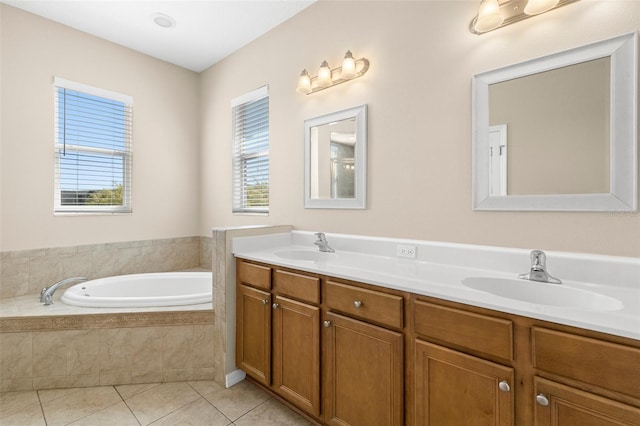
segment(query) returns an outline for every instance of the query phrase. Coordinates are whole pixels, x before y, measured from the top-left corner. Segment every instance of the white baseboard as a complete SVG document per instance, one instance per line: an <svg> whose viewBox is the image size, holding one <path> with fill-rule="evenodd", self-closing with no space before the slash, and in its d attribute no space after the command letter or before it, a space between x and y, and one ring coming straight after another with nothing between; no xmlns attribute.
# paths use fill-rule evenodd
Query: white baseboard
<svg viewBox="0 0 640 426"><path fill-rule="evenodd" d="M236 384L244 380L246 376L245 372L239 369L236 370L231 372L227 374L225 378L225 383L227 388L231 387Z"/></svg>

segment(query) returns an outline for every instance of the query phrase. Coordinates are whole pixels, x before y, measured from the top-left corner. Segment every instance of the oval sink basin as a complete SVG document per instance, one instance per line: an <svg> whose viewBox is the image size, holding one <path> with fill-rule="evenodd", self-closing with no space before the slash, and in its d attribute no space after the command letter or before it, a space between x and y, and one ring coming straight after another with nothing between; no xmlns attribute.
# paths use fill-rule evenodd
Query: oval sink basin
<svg viewBox="0 0 640 426"><path fill-rule="evenodd" d="M611 297L586 290L578 289L555 284L516 279L509 279L478 277L470 277L462 280L462 284L467 287L503 297L536 304L560 307L599 311L612 311L619 310L624 307L621 301Z"/></svg>
<svg viewBox="0 0 640 426"><path fill-rule="evenodd" d="M335 259L337 255L334 253L314 251L300 250L284 250L286 251L275 252L274 254L279 257L286 259L293 260L306 261L321 262L330 260Z"/></svg>

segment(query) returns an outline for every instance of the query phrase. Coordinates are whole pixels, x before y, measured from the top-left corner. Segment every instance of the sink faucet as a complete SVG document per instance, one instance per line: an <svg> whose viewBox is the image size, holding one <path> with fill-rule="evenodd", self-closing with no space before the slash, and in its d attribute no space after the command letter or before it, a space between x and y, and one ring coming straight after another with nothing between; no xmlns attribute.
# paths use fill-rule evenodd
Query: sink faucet
<svg viewBox="0 0 640 426"><path fill-rule="evenodd" d="M58 288L64 285L76 282L83 282L88 280L84 277L71 277L73 278L68 278L60 281L48 287L46 287L41 290L40 301L42 303L45 305L49 305L53 304L53 295Z"/></svg>
<svg viewBox="0 0 640 426"><path fill-rule="evenodd" d="M325 234L320 232L321 233L315 233L315 235L317 239L314 243L318 248L320 252L328 252L333 253L334 251L329 245L327 240L326 239Z"/></svg>
<svg viewBox="0 0 640 426"><path fill-rule="evenodd" d="M531 268L529 273L521 274L517 278L530 280L555 284L561 284L562 281L548 274L546 267L546 256L544 252L540 250L534 250L530 252L531 264Z"/></svg>

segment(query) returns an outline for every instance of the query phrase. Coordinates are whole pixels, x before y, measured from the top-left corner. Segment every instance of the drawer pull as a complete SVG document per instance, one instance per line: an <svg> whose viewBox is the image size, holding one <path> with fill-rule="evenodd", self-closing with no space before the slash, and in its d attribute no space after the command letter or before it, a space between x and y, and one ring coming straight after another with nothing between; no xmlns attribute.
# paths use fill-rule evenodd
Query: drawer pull
<svg viewBox="0 0 640 426"><path fill-rule="evenodd" d="M323 325L326 329L327 328L331 326L331 321L327 320L323 321Z"/></svg>
<svg viewBox="0 0 640 426"><path fill-rule="evenodd" d="M356 308L360 308L362 306L362 302L359 300L357 300L353 302L354 307Z"/></svg>
<svg viewBox="0 0 640 426"><path fill-rule="evenodd" d="M275 311L280 305L277 303L273 303L272 306L272 307Z"/></svg>
<svg viewBox="0 0 640 426"><path fill-rule="evenodd" d="M264 305L268 304L269 300L270 299L263 299L262 301L263 305Z"/></svg>
<svg viewBox="0 0 640 426"><path fill-rule="evenodd" d="M541 393L536 396L536 401L539 405L543 406L547 406L549 405L549 401L545 395Z"/></svg>
<svg viewBox="0 0 640 426"><path fill-rule="evenodd" d="M510 392L510 386L507 381L506 381L502 380L504 381L499 382L499 389L504 392Z"/></svg>

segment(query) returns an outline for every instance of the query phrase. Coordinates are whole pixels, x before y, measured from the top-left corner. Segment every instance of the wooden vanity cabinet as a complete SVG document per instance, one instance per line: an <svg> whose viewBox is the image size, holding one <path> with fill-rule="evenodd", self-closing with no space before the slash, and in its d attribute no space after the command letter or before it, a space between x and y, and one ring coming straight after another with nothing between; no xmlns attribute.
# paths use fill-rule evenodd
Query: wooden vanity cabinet
<svg viewBox="0 0 640 426"><path fill-rule="evenodd" d="M325 422L330 425L401 426L404 420L404 336L402 329L404 323L403 296L397 295L327 279L325 283L326 306L327 312L324 317L325 380L324 384L325 400Z"/></svg>

